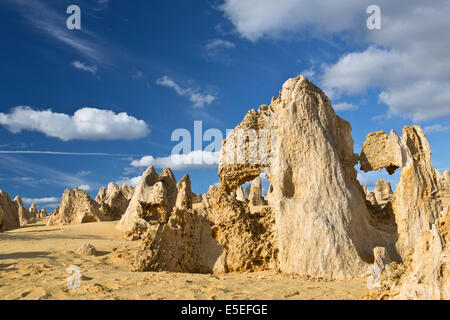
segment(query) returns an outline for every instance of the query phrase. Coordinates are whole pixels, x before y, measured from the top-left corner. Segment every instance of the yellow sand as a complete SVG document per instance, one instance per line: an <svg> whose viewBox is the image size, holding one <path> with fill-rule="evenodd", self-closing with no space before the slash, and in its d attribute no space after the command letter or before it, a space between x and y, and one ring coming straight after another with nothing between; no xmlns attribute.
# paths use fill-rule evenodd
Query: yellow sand
<svg viewBox="0 0 450 320"><path fill-rule="evenodd" d="M131 272L127 262L132 257L137 243L124 240L121 234L115 228L116 222L106 222L58 227L47 227L44 220L39 223L0 234L0 299L234 299L359 299L367 292L364 280L338 281L327 282L314 280L306 280L296 276L278 274L274 272L266 272L219 275L187 274L163 272L155 272L139 273ZM80 267L82 276L80 289L69 290L66 285L66 281L69 276L65 270L72 264ZM90 243L96 247L98 254L92 257L82 257L73 252L86 242Z"/></svg>

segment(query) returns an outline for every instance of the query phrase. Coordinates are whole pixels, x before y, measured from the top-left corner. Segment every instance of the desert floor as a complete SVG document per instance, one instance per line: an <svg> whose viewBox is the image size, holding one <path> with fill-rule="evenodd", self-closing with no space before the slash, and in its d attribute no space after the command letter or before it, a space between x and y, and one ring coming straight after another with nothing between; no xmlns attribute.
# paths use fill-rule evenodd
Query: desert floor
<svg viewBox="0 0 450 320"><path fill-rule="evenodd" d="M359 299L367 292L364 280L340 281L329 282L303 279L295 276L283 275L272 272L265 272L219 275L187 274L164 272L153 272L141 273L131 272L127 261L132 257L137 243L123 240L121 233L115 229L116 222L105 222L59 227L47 227L44 220L32 225L0 234L0 299L226 299ZM81 267L81 289L69 290L65 284L69 276L65 271L71 264ZM96 256L84 257L77 255L74 251L87 241L95 246L98 252Z"/></svg>

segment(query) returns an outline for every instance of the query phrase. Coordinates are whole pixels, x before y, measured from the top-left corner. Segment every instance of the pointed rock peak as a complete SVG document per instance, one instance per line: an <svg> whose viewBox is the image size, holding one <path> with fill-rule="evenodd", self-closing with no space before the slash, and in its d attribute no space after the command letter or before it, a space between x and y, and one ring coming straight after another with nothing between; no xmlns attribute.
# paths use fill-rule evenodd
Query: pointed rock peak
<svg viewBox="0 0 450 320"><path fill-rule="evenodd" d="M119 189L118 185L113 182L110 182L108 185L107 189Z"/></svg>
<svg viewBox="0 0 450 320"><path fill-rule="evenodd" d="M159 175L159 180L163 181L167 179L169 179L176 182L175 176L170 168L164 168L163 172Z"/></svg>
<svg viewBox="0 0 450 320"><path fill-rule="evenodd" d="M403 129L402 135L405 142L415 160L424 160L431 163L431 154L430 147L425 135L422 130L420 126L416 125L414 126L405 126Z"/></svg>
<svg viewBox="0 0 450 320"><path fill-rule="evenodd" d="M158 176L154 167L153 166L149 166L143 174L141 179L139 183L139 185L143 184L148 185L150 186L155 184L158 180Z"/></svg>
<svg viewBox="0 0 450 320"><path fill-rule="evenodd" d="M303 91L310 91L321 94L325 95L321 89L315 85L309 80L304 76L301 75L297 77L289 79L284 83L281 90L280 95L281 100L285 101L289 99L293 94L297 94Z"/></svg>
<svg viewBox="0 0 450 320"><path fill-rule="evenodd" d="M20 196L16 196L14 199L14 202L18 203L20 206L24 206L23 203L23 202Z"/></svg>
<svg viewBox="0 0 450 320"><path fill-rule="evenodd" d="M189 175L186 174L178 183L177 186L178 194L177 192L176 204L176 208L179 209L184 210L182 209L187 210L192 208L192 197L191 184L190 180Z"/></svg>
<svg viewBox="0 0 450 320"><path fill-rule="evenodd" d="M191 183L190 178L188 174L187 174L183 176L180 180L177 185L177 186L179 190L180 186L184 185L189 186L189 191L191 188Z"/></svg>

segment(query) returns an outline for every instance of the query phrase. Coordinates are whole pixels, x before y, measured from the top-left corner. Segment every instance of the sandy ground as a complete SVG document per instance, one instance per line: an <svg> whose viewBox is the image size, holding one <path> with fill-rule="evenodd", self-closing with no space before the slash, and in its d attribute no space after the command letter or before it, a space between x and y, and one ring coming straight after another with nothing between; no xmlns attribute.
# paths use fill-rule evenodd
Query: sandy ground
<svg viewBox="0 0 450 320"><path fill-rule="evenodd" d="M340 281L329 282L303 279L299 277L268 272L219 275L221 276L162 272L135 273L130 271L127 260L133 255L137 243L123 240L121 234L115 228L116 222L106 222L58 227L47 227L44 220L32 225L0 234L0 299L226 299L344 299L359 299L367 292L364 280ZM69 276L65 270L72 264L80 267L82 276L80 289L68 290L66 283ZM96 247L98 254L92 257L84 257L77 255L74 251L87 241Z"/></svg>

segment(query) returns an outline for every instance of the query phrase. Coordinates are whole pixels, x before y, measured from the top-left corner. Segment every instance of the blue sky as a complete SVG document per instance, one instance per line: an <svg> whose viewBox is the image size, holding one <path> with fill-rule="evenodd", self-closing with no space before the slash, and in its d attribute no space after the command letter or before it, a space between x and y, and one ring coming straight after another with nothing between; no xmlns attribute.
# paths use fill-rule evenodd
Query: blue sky
<svg viewBox="0 0 450 320"><path fill-rule="evenodd" d="M355 152L359 152L367 132L394 129L399 135L404 125L421 124L431 144L434 166L442 171L449 168L450 98L450 41L445 33L450 29L450 5L448 1L380 1L382 30L368 30L366 26L368 2L359 0L331 1L286 0L278 2L263 0L176 1L112 0L69 1L3 0L0 4L0 35L2 42L0 55L0 189L38 203L39 207L53 207L65 188L80 186L94 196L100 187L112 182L134 182L145 169L144 164L170 165L166 158L177 143L171 140L171 134L177 127L193 131L195 121L202 121L203 130L215 128L223 132L236 126L250 109L270 102L288 78L304 73L328 94L340 115L352 123ZM186 173L190 174L194 192L205 192L211 184L217 183L217 167L213 165L195 166L186 165L174 171L178 180ZM73 3L81 8L81 30L68 30L66 8ZM372 184L380 177L387 178L383 172L360 175L360 182ZM397 174L389 178L393 182L399 179Z"/></svg>

